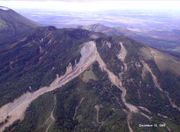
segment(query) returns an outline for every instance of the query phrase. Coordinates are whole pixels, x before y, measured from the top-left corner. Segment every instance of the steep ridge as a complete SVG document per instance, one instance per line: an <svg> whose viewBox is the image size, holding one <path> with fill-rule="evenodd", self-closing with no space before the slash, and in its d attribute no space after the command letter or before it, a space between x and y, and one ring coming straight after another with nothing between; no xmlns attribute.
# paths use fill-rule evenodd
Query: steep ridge
<svg viewBox="0 0 180 132"><path fill-rule="evenodd" d="M23 93L27 91L34 91L41 87L49 85L56 77L56 74L62 75L65 73L66 67L70 62L73 66L80 58L80 52L79 52L81 44L89 40L88 33L87 31L77 30L73 30L68 29L58 30L53 27L41 27L43 28L38 28L30 35L28 35L22 42L21 40L12 45L10 49L6 50L7 51L0 52L0 88L1 90L0 95L1 99L0 102L0 106L12 100ZM71 52L73 54L68 54Z"/></svg>
<svg viewBox="0 0 180 132"><path fill-rule="evenodd" d="M125 111L128 113L128 117L127 122L128 120L128 126L130 131L133 132L129 122L130 122L132 113L136 113L140 112L141 113L137 107L131 104L127 103L125 97L127 93L125 88L122 85L122 84L121 80L108 69L107 69L106 65L100 56L98 52L96 47L96 43L94 41L90 41L90 42L85 43L81 50L81 57L79 62L73 67L71 66L73 65L68 65L66 69L66 73L65 74L61 76L56 78L49 86L40 88L40 89L34 92L28 92L24 94L20 97L16 99L11 103L5 105L0 108L0 114L1 116L0 121L2 125L0 130L3 131L4 129L12 124L17 120L23 120L24 114L27 108L33 100L37 99L40 96L46 93L54 90L64 85L69 82L73 79L77 77L81 74L91 65L96 61L97 61L102 71L105 71L108 75L109 78L112 83L113 84L119 88L122 92L121 98L125 106L127 107L128 111ZM126 57L125 50L122 43L121 44L123 52L122 56ZM147 117L144 113L141 114Z"/></svg>
<svg viewBox="0 0 180 132"><path fill-rule="evenodd" d="M118 89L120 90L120 94L118 98L122 101L122 105L125 106L122 110L126 113L126 119L127 123L128 131L134 132L138 129L133 124L135 118L134 116L138 115L150 122L154 120L153 115L156 113L151 105L145 105L142 99L137 99L140 103L133 102L129 97L133 98L136 97L136 92L133 93L133 97L129 89L135 87L133 90L137 91L144 88L140 85L137 89L134 84L129 86L126 83L127 80L130 85L130 81L134 83L133 79L137 79L131 75L130 67L138 73L137 77L141 76L141 77L145 79L139 81L148 86L146 81L147 71L151 74L152 78L151 84L155 84L155 86L151 85L151 89L158 94L163 93L167 99L168 96L157 80L157 76L154 72L152 68L148 63L146 57L142 58L142 52L136 52L142 50L138 47L142 47L136 43L133 43L134 47L132 43L125 38L114 38L115 42L105 36L101 39L98 35L94 40L94 37L88 41L84 42L83 41L87 40L89 33L85 31L80 30L80 31L68 29L68 31L63 31L61 35L65 33L69 36L74 35L70 32L75 32L79 33L75 38L75 40L84 34L85 39L77 46L79 47L72 52L79 51L74 55L76 56L80 53L80 58L74 57L75 61L67 61L65 67L65 72L57 75L56 79L52 81L49 85L44 86L32 91L28 91L13 101L4 105L0 109L0 131L4 130L18 120L23 121L27 109L33 101L38 99L38 98L46 93L57 90L59 88L71 83L75 78L77 78L87 70L92 65L97 62L102 72L106 73L110 82ZM44 35L38 34L40 37L40 41L39 41L39 37L32 40L36 41L43 43L47 44L56 45L56 36L53 35L57 33L57 29L51 28L53 27L48 27ZM101 122L101 110L96 104L94 107L96 111L96 120L97 124L103 127L104 121ZM177 118L168 113L164 113L161 111L157 111L158 118L162 118L166 117L166 119L173 118ZM172 111L172 108L179 110L179 107L169 98L169 102L166 102L166 105L171 106L167 108ZM47 54L46 48L42 46L40 52L42 54L40 57L40 62L43 58L43 53ZM76 109L73 115L73 120L76 120L77 113L80 106L78 104L75 109ZM109 60L105 58L103 53L105 50L110 57ZM139 96L141 97L144 93L140 91ZM27 43L21 42L20 44L24 46ZM121 69L115 69L119 64ZM111 61L113 61L117 65L112 65ZM138 67L133 69L132 64ZM132 47L133 48L134 52L130 52ZM113 60L113 56L118 59ZM174 113L179 113L179 111L174 111ZM169 125L164 128L169 129ZM139 72L137 68L141 68ZM138 56L140 58L133 58ZM144 69L146 72L142 73ZM82 96L81 99L85 100ZM46 129L47 131L50 126ZM158 96L157 100L160 98ZM56 121L56 116L54 118ZM85 82L88 84L88 81ZM81 47L80 50L78 48ZM120 70L120 74L118 73ZM126 75L128 78L126 79ZM146 99L147 97L143 97Z"/></svg>
<svg viewBox="0 0 180 132"><path fill-rule="evenodd" d="M0 112L1 118L0 122L2 125L0 131L2 131L7 127L13 123L15 121L19 119L23 120L23 116L27 108L31 102L43 94L54 90L64 85L73 79L78 76L88 68L95 60L96 53L95 55L94 53L95 49L95 45L91 44L89 44L93 42L88 42L90 43L84 44L86 45L82 48L81 53L82 56L78 64L72 69L72 66L70 71L69 68L67 68L66 73L62 76L59 77L52 82L49 87L44 87L32 93L28 92L23 95L17 99L16 99L11 103L5 105L0 108ZM90 57L91 57L91 59L87 59Z"/></svg>

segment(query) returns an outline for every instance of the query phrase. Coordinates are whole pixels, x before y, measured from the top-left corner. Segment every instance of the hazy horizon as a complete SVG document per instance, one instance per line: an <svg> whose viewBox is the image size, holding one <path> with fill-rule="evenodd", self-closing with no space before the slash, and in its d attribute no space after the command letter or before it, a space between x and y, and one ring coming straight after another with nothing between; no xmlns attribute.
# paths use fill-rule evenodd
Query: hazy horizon
<svg viewBox="0 0 180 132"><path fill-rule="evenodd" d="M141 0L127 0L129 1L119 0L121 1L115 0L112 1L108 0L94 0L90 2L85 0L71 0L67 1L61 0L55 0L51 1L41 0L36 1L32 0L23 1L21 0L0 0L0 6L5 6L14 9L23 9L25 10L30 9L49 10L64 11L83 12L95 12L99 11L118 10L147 10L158 11L173 12L180 11L180 1L178 0L170 1L172 0L165 0L167 1L159 0L156 1L152 0L145 0L147 1Z"/></svg>

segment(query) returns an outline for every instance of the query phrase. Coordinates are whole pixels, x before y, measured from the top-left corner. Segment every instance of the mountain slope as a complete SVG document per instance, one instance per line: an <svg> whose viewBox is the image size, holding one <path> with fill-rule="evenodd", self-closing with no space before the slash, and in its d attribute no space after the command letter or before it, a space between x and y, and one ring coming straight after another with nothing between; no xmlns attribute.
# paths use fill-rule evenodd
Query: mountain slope
<svg viewBox="0 0 180 132"><path fill-rule="evenodd" d="M38 27L28 26L23 37L18 37L14 39L14 43L5 43L9 46L4 50L0 50L0 131L11 132L71 132L87 131L88 132L122 132L141 132L145 131L150 132L176 132L180 131L180 67L180 59L171 56L126 37L115 35L107 35L81 29L58 29L52 26L46 27ZM5 8L1 8L3 16L10 9ZM2 33L7 35L7 31Z"/></svg>
<svg viewBox="0 0 180 132"><path fill-rule="evenodd" d="M1 49L2 51L2 48L7 47L7 44L10 44L14 42L18 39L23 38L25 36L32 30L36 27L37 27L37 24L26 18L17 13L11 9L4 7L0 7L0 41L1 39L0 43Z"/></svg>
<svg viewBox="0 0 180 132"><path fill-rule="evenodd" d="M178 68L180 61L170 56L136 42L125 37L109 37L105 35L95 33L79 29L57 29L54 27L43 27L37 29L23 41L19 41L7 51L1 52L1 72L0 76L1 94L1 106L0 110L1 120L1 131L13 123L15 124L5 130L8 131L22 131L26 130L31 131L96 131L115 131L119 130L126 131L167 131L171 129L175 131L179 130L178 126L180 122L179 95L180 78L179 77L180 71ZM138 124L151 123L163 124L165 122L166 126L162 128L139 128ZM171 68L163 68L158 63L165 63L162 65L167 65L169 61L166 61L167 57L171 62ZM51 98L49 103L50 107L45 106L47 98ZM161 59L156 59L156 51ZM14 100L11 104L7 102ZM50 126L46 126L48 121ZM176 66L176 70L172 69ZM32 114L37 116L32 117ZM39 112L44 114L38 114Z"/></svg>
<svg viewBox="0 0 180 132"><path fill-rule="evenodd" d="M84 29L95 32L103 33L112 36L116 35L114 36L124 35L134 39L135 40L142 43L146 44L150 46L166 52L178 57L180 56L179 43L178 35L178 31L169 31L166 35L162 32L158 32L152 31L152 33L150 32L137 31L132 30L124 28L118 27L108 27L101 24L91 24L93 25L85 26L79 26L78 28ZM170 35L167 35L168 34Z"/></svg>

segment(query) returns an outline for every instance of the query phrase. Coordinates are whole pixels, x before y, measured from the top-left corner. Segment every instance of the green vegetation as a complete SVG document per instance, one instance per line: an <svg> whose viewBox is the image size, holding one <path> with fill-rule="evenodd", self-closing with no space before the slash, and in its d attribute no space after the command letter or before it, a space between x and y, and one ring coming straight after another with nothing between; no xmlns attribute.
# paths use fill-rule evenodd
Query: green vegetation
<svg viewBox="0 0 180 132"><path fill-rule="evenodd" d="M87 83L83 82L80 78L77 78L59 90L57 92L57 105L55 113L56 121L57 119L56 124L52 130L57 131L61 131L66 132L74 131L81 132L85 131L90 132L90 131L95 132L99 129L99 131L105 132L111 130L117 131L118 130L127 130L127 126L125 118L126 118L126 114L122 111L121 110L119 105L116 99L117 98L115 94L114 90L108 80L106 75L100 71L97 64L96 63L93 67L93 71L99 80L92 80ZM96 121L97 115L95 107L95 105L101 105L102 107L101 109L100 107L99 118L100 124Z"/></svg>
<svg viewBox="0 0 180 132"><path fill-rule="evenodd" d="M122 92L115 86L110 81L106 72L102 71L99 67L98 63L94 63L88 70L64 86L50 93L43 95L34 101L27 110L23 121L17 121L5 131L32 132L39 132L47 130L50 132L106 132L125 132L129 131L127 123L127 115L125 107L121 99ZM13 100L27 91L33 92L43 86L47 86L56 78L56 74L62 75L65 73L66 67L70 63L74 66L79 60L81 56L80 51L83 43L91 40L88 31L77 29L57 29L54 27L42 27L36 29L32 34L26 37L26 39L19 41L15 44L10 46L8 51L7 49L0 53L0 106ZM167 91L177 105L180 105L178 101L180 96L179 94L180 78L169 72L161 72L158 68L154 60L146 61L140 53L139 55L140 49L143 45L136 42L125 37L109 37L101 35L103 36L95 40L97 44L97 49L100 55L106 64L108 69L116 75L122 80L123 86L127 91L126 101L134 105L144 107L151 111L151 114L146 113L153 118L150 120L139 114L133 114L130 124L134 131L141 132L145 131L162 132L167 131L167 128L153 128L149 129L137 127L141 123L159 124L163 121L167 123L168 127L175 131L179 130L180 118L179 112L171 106L165 94L160 91L154 82L151 73L147 72L142 78L142 72L143 68L142 59L149 65L163 90ZM123 72L123 63L118 59L117 55L121 48L118 42L122 42L128 52L125 61L127 65L127 71ZM111 45L110 49L106 42L110 42ZM167 116L167 119L159 115L160 114ZM53 118L52 120L51 114L53 114Z"/></svg>
<svg viewBox="0 0 180 132"><path fill-rule="evenodd" d="M91 132L95 132L98 130L101 132L117 131L121 132L128 131L126 119L126 114L122 111L122 107L121 102L117 99L119 95L120 91L114 86L112 86L108 79L106 74L101 72L97 64L93 64L92 70L96 76L98 80L89 80L86 84L81 78L77 78L61 88L52 93L56 94L54 95L50 93L42 96L32 103L32 104L27 110L25 118L22 122L18 122L6 130L14 130L19 132L36 131L44 131L47 127L46 122L50 115L52 111L53 107L55 108L54 114L55 121L48 130L52 132L69 132L73 131L78 132L85 132L83 131ZM99 122L97 122L97 112L95 108L96 104L101 106L99 113ZM57 101L55 107L52 105L54 104L53 99L55 95Z"/></svg>
<svg viewBox="0 0 180 132"><path fill-rule="evenodd" d="M13 99L19 96L23 93L27 91L33 91L43 86L47 86L56 78L56 74L63 75L69 63L72 63L72 65L79 61L80 55L80 47L86 40L87 33L83 31L81 40L77 30L73 31L52 29L49 27L40 28L31 35L25 40L17 43L12 49L4 52L0 52L0 91L1 89L0 96L1 100L0 101L0 106L8 102L13 101ZM31 87L31 89L28 88Z"/></svg>

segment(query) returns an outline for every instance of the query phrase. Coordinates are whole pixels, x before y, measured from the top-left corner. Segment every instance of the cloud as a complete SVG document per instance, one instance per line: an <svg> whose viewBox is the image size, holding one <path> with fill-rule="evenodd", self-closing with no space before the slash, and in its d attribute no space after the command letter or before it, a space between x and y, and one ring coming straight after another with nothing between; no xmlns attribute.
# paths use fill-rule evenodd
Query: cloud
<svg viewBox="0 0 180 132"><path fill-rule="evenodd" d="M15 9L35 9L50 10L54 10L73 11L95 11L114 10L126 10L124 9L131 10L139 10L137 9L144 10L180 10L180 1L174 0L175 1L169 0L164 1L162 0L145 0L119 0L73 0L55 0L51 1L47 0L28 0L24 1L20 0L0 0L0 5L2 6L6 6Z"/></svg>

